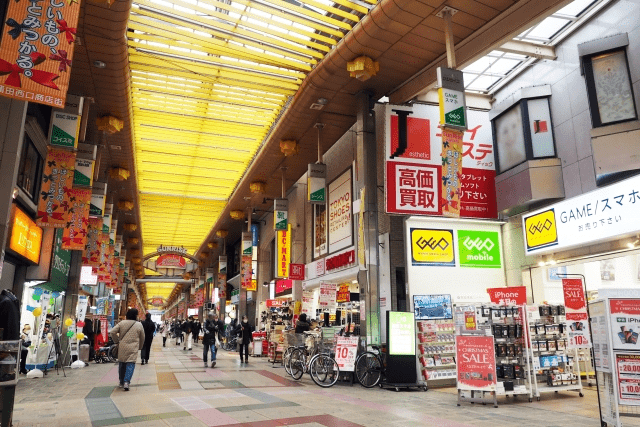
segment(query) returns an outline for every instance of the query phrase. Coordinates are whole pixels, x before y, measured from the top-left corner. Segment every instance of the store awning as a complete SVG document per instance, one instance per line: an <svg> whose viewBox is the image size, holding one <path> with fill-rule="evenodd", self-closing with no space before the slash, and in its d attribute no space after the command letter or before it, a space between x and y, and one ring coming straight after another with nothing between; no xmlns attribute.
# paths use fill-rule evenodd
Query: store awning
<svg viewBox="0 0 640 427"><path fill-rule="evenodd" d="M321 283L333 283L338 284L352 281L357 279L358 274L360 270L358 265L344 270L333 273L328 274L309 280L303 282L303 288L305 291L312 290L320 286Z"/></svg>

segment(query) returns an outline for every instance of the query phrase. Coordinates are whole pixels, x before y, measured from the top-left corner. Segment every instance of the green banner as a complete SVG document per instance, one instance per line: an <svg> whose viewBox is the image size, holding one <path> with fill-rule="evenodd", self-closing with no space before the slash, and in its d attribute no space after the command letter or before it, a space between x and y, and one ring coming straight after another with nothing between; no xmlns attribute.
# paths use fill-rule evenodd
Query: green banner
<svg viewBox="0 0 640 427"><path fill-rule="evenodd" d="M498 232L490 231L458 230L458 238L459 260L461 267L480 268L501 268L500 238Z"/></svg>

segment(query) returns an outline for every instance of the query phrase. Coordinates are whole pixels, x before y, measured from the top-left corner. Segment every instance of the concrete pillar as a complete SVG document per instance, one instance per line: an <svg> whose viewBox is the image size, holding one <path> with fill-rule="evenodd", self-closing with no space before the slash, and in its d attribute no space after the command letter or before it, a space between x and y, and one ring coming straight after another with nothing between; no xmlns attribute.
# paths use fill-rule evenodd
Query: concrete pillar
<svg viewBox="0 0 640 427"><path fill-rule="evenodd" d="M27 109L27 102L0 97L0 140L0 277L2 272L7 237L13 197L13 189L15 188L22 150L24 127ZM17 297L21 298L22 293L17 293L13 290Z"/></svg>
<svg viewBox="0 0 640 427"><path fill-rule="evenodd" d="M361 319L361 335L366 336L368 345L377 345L381 343L379 293L379 258L378 235L377 171L376 167L377 151L375 133L375 117L373 111L373 104L370 93L362 92L356 95L357 101L356 139L357 153L357 165L362 186L366 188L364 209L365 209L364 222L365 241L367 249L367 270L361 271L358 276L361 300L365 305L365 318L363 323Z"/></svg>

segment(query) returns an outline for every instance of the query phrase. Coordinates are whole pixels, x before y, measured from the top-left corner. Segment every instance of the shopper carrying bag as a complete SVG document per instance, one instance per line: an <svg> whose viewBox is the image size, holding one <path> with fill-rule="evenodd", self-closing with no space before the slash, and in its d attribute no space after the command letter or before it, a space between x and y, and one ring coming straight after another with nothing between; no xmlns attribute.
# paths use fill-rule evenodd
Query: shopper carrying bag
<svg viewBox="0 0 640 427"><path fill-rule="evenodd" d="M242 318L242 322L237 326L235 330L240 346L240 362L243 363L243 352L244 354L244 363L248 363L248 359L249 353L248 348L249 344L253 341L252 333L254 329L252 325L248 322L248 318L245 314Z"/></svg>
<svg viewBox="0 0 640 427"><path fill-rule="evenodd" d="M145 335L142 323L137 322L138 310L132 308L127 311L126 320L121 321L111 330L110 335L115 344L114 353L118 360L119 364L119 386L128 392L138 355L138 351L142 349L145 341Z"/></svg>

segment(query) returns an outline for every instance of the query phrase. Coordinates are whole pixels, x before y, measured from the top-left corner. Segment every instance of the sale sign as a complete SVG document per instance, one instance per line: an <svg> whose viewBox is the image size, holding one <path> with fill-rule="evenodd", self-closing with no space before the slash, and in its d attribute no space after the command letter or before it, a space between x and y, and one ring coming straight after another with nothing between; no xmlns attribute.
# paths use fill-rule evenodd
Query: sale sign
<svg viewBox="0 0 640 427"><path fill-rule="evenodd" d="M357 354L359 338L357 337L338 337L337 339L336 354L335 359L338 364L340 371L354 372L355 368L355 363Z"/></svg>
<svg viewBox="0 0 640 427"><path fill-rule="evenodd" d="M640 344L638 341L640 325L640 299L609 299L610 311L610 321L611 333L613 337L613 348L616 350L636 350L640 349Z"/></svg>
<svg viewBox="0 0 640 427"><path fill-rule="evenodd" d="M519 287L489 288L486 290L489 294L491 302L501 305L521 305L526 304L527 299L526 296L526 287L521 286Z"/></svg>
<svg viewBox="0 0 640 427"><path fill-rule="evenodd" d="M586 310L586 299L585 297L583 283L581 279L562 279L564 298L566 308L570 311L579 311Z"/></svg>
<svg viewBox="0 0 640 427"><path fill-rule="evenodd" d="M494 341L493 336L456 336L457 386L458 390L491 391L495 391L497 382L496 377L496 371Z"/></svg>
<svg viewBox="0 0 640 427"><path fill-rule="evenodd" d="M568 312L566 314L566 327L569 339L567 345L567 347L571 349L584 348L591 348L591 340L590 336L588 314L586 312L574 312L576 313Z"/></svg>
<svg viewBox="0 0 640 427"><path fill-rule="evenodd" d="M616 362L618 375L619 403L622 405L640 406L640 354L616 354Z"/></svg>

